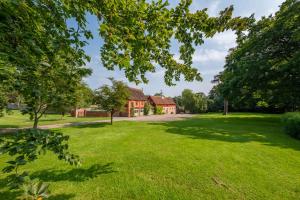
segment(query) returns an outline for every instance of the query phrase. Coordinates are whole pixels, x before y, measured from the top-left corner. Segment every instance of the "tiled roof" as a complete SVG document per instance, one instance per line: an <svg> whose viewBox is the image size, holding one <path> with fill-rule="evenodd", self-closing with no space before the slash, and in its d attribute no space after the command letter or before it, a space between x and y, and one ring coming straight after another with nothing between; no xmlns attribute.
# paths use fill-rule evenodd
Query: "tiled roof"
<svg viewBox="0 0 300 200"><path fill-rule="evenodd" d="M176 105L176 104L173 99L169 97L153 96L149 96L149 97L155 105Z"/></svg>
<svg viewBox="0 0 300 200"><path fill-rule="evenodd" d="M143 91L139 89L133 88L128 87L130 94L129 100L133 100L146 101L147 99L148 98L144 95Z"/></svg>

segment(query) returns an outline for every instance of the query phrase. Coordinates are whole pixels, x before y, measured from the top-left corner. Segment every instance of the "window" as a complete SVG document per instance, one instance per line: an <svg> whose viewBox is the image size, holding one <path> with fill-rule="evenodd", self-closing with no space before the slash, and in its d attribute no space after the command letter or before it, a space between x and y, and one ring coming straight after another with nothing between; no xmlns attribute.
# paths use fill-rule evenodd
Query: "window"
<svg viewBox="0 0 300 200"><path fill-rule="evenodd" d="M134 102L131 102L131 107L134 107Z"/></svg>
<svg viewBox="0 0 300 200"><path fill-rule="evenodd" d="M135 105L138 106L138 102L136 100Z"/></svg>

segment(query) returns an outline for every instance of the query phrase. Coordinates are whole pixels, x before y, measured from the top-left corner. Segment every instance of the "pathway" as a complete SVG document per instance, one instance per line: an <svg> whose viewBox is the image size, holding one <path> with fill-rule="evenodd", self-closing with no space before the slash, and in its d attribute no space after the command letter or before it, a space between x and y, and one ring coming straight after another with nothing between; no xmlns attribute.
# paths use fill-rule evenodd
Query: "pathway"
<svg viewBox="0 0 300 200"><path fill-rule="evenodd" d="M178 114L174 115L156 115L144 116L128 118L129 117L114 117L114 122L117 121L140 121L157 122L170 121L183 120L183 119L192 117L194 115L188 114ZM93 124L110 122L110 120L106 119L107 120L103 120L88 122L90 121L82 122L71 122L62 124L42 125L38 127L41 129L45 129L60 128L74 126L86 125ZM2 128L4 129L0 129L0 133L7 133L15 131L23 128ZM25 127L25 129L27 128L31 128L29 127Z"/></svg>

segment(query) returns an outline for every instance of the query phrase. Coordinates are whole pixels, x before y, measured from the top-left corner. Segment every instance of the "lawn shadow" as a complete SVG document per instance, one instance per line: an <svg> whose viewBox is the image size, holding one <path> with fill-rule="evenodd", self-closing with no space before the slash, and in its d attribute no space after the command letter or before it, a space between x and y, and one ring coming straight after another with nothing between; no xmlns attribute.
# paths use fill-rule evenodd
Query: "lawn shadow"
<svg viewBox="0 0 300 200"><path fill-rule="evenodd" d="M35 179L36 178L44 182L55 182L62 181L81 182L95 178L103 174L107 174L117 172L112 167L113 163L108 163L104 165L95 164L86 169L82 168L75 168L68 171L64 170L57 170L53 169L47 170L43 170L35 172L30 175L31 179ZM22 195L22 191L18 190L9 190L8 186L9 180L8 176L7 178L0 179L0 199L10 200L14 200L21 195ZM57 195L52 195L47 199L52 200L63 200L72 199L76 194L55 194Z"/></svg>
<svg viewBox="0 0 300 200"><path fill-rule="evenodd" d="M0 131L1 129L12 128L18 128L21 126L16 125L12 125L0 124Z"/></svg>
<svg viewBox="0 0 300 200"><path fill-rule="evenodd" d="M65 126L67 127L71 127L72 125L72 128L100 128L110 125L110 123L106 122L91 122L87 123L81 122L76 122L74 123L70 123L70 125Z"/></svg>
<svg viewBox="0 0 300 200"><path fill-rule="evenodd" d="M10 200L14 200L21 195L22 195L22 192L18 190L9 190L8 186L9 182L9 178L7 177L0 179L0 199L3 200L1 199Z"/></svg>
<svg viewBox="0 0 300 200"><path fill-rule="evenodd" d="M225 117L220 115L220 117L209 117L193 118L187 119L180 121L175 121L156 123L148 123L154 126L158 125L166 127L166 132L174 134L184 135L193 139L214 140L236 143L245 143L254 141L262 143L265 145L281 147L282 148L289 148L300 151L300 142L290 137L284 133L279 118L267 117Z"/></svg>
<svg viewBox="0 0 300 200"><path fill-rule="evenodd" d="M82 168L75 168L68 171L64 170L60 170L52 169L37 171L31 174L31 178L37 178L43 181L48 182L68 181L77 182L82 182L91 179L95 178L103 174L107 174L117 172L112 167L113 163L108 163L104 165L95 164L86 169Z"/></svg>

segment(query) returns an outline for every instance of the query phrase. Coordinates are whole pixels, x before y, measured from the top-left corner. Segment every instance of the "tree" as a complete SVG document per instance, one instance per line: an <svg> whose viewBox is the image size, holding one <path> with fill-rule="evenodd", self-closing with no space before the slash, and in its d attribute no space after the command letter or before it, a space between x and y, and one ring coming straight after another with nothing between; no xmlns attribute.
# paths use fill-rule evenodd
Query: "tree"
<svg viewBox="0 0 300 200"><path fill-rule="evenodd" d="M105 85L101 87L95 91L95 96L96 104L98 104L99 108L100 108L108 112L110 112L111 118L111 124L113 124L113 117L114 113L121 111L125 106L129 97L129 91L127 85L126 85L121 81L117 81L112 78L108 79L112 82L112 86Z"/></svg>
<svg viewBox="0 0 300 200"><path fill-rule="evenodd" d="M232 106L240 109L263 110L268 110L273 112L288 111L294 111L300 108L300 67L299 69L300 61L300 39L299 35L300 17L299 13L300 9L300 2L295 0L288 0L281 5L280 9L274 16L264 17L249 28L249 32L243 39L238 42L238 46L231 50L226 60L225 69L220 75L220 80L219 89L223 97L228 100Z"/></svg>
<svg viewBox="0 0 300 200"><path fill-rule="evenodd" d="M159 96L163 97L164 96L162 90L159 92L154 94L154 96Z"/></svg>
<svg viewBox="0 0 300 200"><path fill-rule="evenodd" d="M210 91L208 95L208 111L211 112L218 112L223 109L224 101L223 97L222 96L218 90L218 87L216 86L214 86Z"/></svg>
<svg viewBox="0 0 300 200"><path fill-rule="evenodd" d="M54 61L52 65L43 62L38 65L33 67L30 71L23 72L16 81L17 87L24 99L24 103L26 104L26 108L21 112L24 114L29 114L31 118L34 122L33 128L37 128L39 119L43 116L45 112L51 108L55 107L60 108L67 104L71 104L78 84L81 80L83 76L91 73L90 70L80 66L72 65L75 63L69 63L66 61L72 58L67 57L63 59L60 58L59 52L56 53L57 61Z"/></svg>
<svg viewBox="0 0 300 200"><path fill-rule="evenodd" d="M199 113L206 112L207 110L207 98L204 93L193 93L193 91L189 89L184 89L186 90L183 90L181 98L182 98L182 104L184 108L184 110L189 112L192 113Z"/></svg>
<svg viewBox="0 0 300 200"><path fill-rule="evenodd" d="M219 17L209 17L207 13L207 9L199 10L193 13L190 12L191 0L182 0L175 8L170 8L167 1L154 1L150 2L144 1L128 0L130 1L98 1L99 15L101 20L100 31L100 36L105 40L101 50L101 57L104 67L111 70L115 68L123 69L128 79L137 83L148 81L145 75L148 72L155 72L157 65L165 69L165 81L167 85L174 85L173 81L179 81L182 74L186 81L201 80L201 77L196 68L192 66L192 56L195 51L195 46L203 44L203 38L213 37L216 33L231 29L235 30L240 37L243 31L254 21L253 16L249 18L232 17L233 10L232 6L221 11ZM170 51L170 42L173 37L176 40L181 44L180 49L180 58L183 62L177 62Z"/></svg>
<svg viewBox="0 0 300 200"><path fill-rule="evenodd" d="M182 96L177 96L173 98L176 104L176 113L180 113L184 111L184 108L182 100Z"/></svg>
<svg viewBox="0 0 300 200"><path fill-rule="evenodd" d="M204 93L200 92L199 93L195 93L194 96L195 107L194 109L196 113L201 113L206 112L208 108L207 101L208 101L206 95Z"/></svg>
<svg viewBox="0 0 300 200"><path fill-rule="evenodd" d="M188 89L184 89L186 90L183 90L181 97L182 95L182 104L184 108L185 112L187 111L192 113L195 112L195 108L194 95L192 91L193 90Z"/></svg>
<svg viewBox="0 0 300 200"><path fill-rule="evenodd" d="M93 103L94 99L94 95L93 91L87 84L83 82L78 82L74 88L74 90L71 94L67 93L62 93L58 95L60 96L56 96L56 100L57 99L50 109L51 110L61 113L63 117L67 112L68 112L74 109L79 108L84 108L88 107Z"/></svg>
<svg viewBox="0 0 300 200"><path fill-rule="evenodd" d="M161 106L156 106L154 110L154 112L156 115L160 115L163 114L163 107Z"/></svg>
<svg viewBox="0 0 300 200"><path fill-rule="evenodd" d="M149 115L150 111L151 111L152 107L150 103L146 102L144 106L144 115Z"/></svg>

